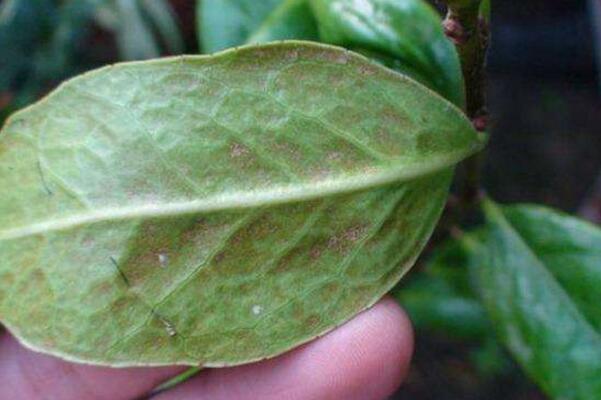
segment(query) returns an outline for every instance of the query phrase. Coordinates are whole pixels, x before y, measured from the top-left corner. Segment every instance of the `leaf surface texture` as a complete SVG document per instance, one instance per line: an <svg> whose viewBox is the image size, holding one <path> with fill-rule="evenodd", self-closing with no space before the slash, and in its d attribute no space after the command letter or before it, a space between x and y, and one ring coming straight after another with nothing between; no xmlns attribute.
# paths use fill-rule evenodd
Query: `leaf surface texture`
<svg viewBox="0 0 601 400"><path fill-rule="evenodd" d="M234 365L277 355L334 328L380 299L413 263L430 234L444 205L453 165L482 147L483 141L456 107L417 83L353 53L338 48L302 42L285 42L230 50L213 56L193 56L120 64L89 73L68 82L35 105L13 116L0 133L0 242L0 319L26 346L71 360L116 366L182 364L213 366Z"/></svg>

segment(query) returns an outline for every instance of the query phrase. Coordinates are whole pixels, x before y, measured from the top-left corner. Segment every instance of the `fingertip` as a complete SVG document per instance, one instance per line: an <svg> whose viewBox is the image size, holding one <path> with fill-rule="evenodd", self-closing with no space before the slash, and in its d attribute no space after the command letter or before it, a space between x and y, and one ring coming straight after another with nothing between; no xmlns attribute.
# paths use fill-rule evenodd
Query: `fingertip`
<svg viewBox="0 0 601 400"><path fill-rule="evenodd" d="M399 387L407 373L413 350L413 331L408 316L393 299L385 298L371 308L361 313L352 320L321 338L275 359L233 368L206 370L197 377L177 388L158 397L162 400L179 400L196 399L227 400L232 399L243 400L260 398L264 400L286 399L293 400L315 399L380 400L387 398Z"/></svg>
<svg viewBox="0 0 601 400"><path fill-rule="evenodd" d="M398 370L393 374L399 381L396 388L404 381L408 374L414 349L414 332L412 323L407 313L399 304L396 300L391 297L385 297L378 305L383 308L384 318L384 323L389 332L391 350L389 354L391 358L390 363L397 366Z"/></svg>
<svg viewBox="0 0 601 400"><path fill-rule="evenodd" d="M323 371L318 373L322 376L330 376L330 387L326 390L333 393L332 398L339 398L363 400L373 399L377 400L386 398L399 388L408 372L414 344L414 337L411 323L407 315L394 299L387 297L320 341L314 343L311 351L314 357L322 360L316 362L323 365Z"/></svg>
<svg viewBox="0 0 601 400"><path fill-rule="evenodd" d="M122 369L75 364L50 356L30 351L19 344L15 338L10 335L0 335L0 395L0 399L10 398L29 399L47 398L74 399L92 398L117 400L135 398L146 394L160 383L182 371L183 367L141 368L122 368Z"/></svg>

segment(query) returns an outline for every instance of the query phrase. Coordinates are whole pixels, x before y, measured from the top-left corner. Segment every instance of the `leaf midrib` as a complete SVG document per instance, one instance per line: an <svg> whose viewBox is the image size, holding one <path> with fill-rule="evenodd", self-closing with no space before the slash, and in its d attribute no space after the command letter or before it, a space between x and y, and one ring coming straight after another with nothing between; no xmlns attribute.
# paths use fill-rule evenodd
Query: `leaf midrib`
<svg viewBox="0 0 601 400"><path fill-rule="evenodd" d="M474 148L450 153L428 164L421 163L415 166L403 166L372 174L350 175L342 179L286 186L260 192L237 192L196 200L141 204L133 206L97 208L55 219L23 226L0 230L0 242L15 239L32 236L46 232L66 230L75 227L99 222L136 219L147 217L162 217L251 208L261 206L282 204L309 200L384 186L388 184L405 182L437 172L453 165L478 149Z"/></svg>

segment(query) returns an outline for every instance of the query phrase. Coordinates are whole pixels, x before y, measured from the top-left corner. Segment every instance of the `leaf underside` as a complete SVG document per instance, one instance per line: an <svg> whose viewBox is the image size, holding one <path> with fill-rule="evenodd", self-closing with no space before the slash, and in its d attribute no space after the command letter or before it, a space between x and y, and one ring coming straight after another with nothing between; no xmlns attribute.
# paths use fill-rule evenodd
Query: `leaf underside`
<svg viewBox="0 0 601 400"><path fill-rule="evenodd" d="M37 104L11 117L0 134L0 233L0 320L28 347L74 361L115 366L182 364L212 366L234 365L274 356L329 331L374 303L395 284L414 261L432 231L444 204L453 165L483 146L482 140L459 110L421 85L340 48L301 42L286 42L231 50L212 56L181 57L111 66L71 80Z"/></svg>

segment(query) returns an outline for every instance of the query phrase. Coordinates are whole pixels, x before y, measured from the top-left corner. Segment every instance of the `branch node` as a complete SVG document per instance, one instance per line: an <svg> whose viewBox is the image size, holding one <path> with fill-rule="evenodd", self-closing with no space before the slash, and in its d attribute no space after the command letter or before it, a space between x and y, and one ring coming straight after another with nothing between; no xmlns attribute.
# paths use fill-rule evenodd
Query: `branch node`
<svg viewBox="0 0 601 400"><path fill-rule="evenodd" d="M464 45L470 38L470 34L466 30L462 24L457 18L452 16L448 16L443 22L443 27L445 35L457 46Z"/></svg>
<svg viewBox="0 0 601 400"><path fill-rule="evenodd" d="M483 132L487 130L489 123L489 114L486 108L481 108L472 119L472 123L475 129L479 132Z"/></svg>

